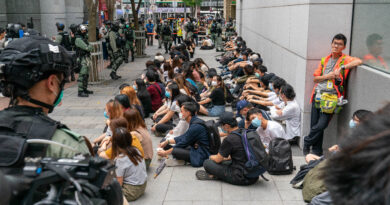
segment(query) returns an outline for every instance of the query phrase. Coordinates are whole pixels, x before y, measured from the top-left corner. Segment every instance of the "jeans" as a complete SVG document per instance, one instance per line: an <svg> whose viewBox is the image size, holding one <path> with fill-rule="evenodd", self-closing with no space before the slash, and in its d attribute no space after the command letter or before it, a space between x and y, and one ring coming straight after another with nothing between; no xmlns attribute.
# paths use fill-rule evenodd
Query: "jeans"
<svg viewBox="0 0 390 205"><path fill-rule="evenodd" d="M225 112L225 107L224 105L220 106L217 106L216 105L212 106L212 107L208 109L208 116L214 117L218 117L219 116L223 113Z"/></svg>
<svg viewBox="0 0 390 205"><path fill-rule="evenodd" d="M256 183L258 180L258 178L253 178L251 179L243 177L245 178L239 180L235 177L232 174L232 170L230 166L231 162L232 161L225 161L220 164L219 164L209 159L204 161L203 165L206 172L217 177L219 180L235 185L250 185Z"/></svg>
<svg viewBox="0 0 390 205"><path fill-rule="evenodd" d="M303 147L304 154L308 154L309 151L310 153L310 149L312 146L312 153L317 155L320 156L323 154L322 146L323 142L323 137L324 131L327 127L328 126L333 114L329 114L323 113L322 114L321 109L315 107L315 103L313 101L312 105L311 116L311 126L309 135L304 138L304 149Z"/></svg>

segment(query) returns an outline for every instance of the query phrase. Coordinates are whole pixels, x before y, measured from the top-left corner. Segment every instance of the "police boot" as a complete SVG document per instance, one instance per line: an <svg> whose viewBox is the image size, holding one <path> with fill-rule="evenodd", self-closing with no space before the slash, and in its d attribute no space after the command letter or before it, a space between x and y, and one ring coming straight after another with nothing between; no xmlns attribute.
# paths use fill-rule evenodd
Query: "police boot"
<svg viewBox="0 0 390 205"><path fill-rule="evenodd" d="M78 97L89 97L88 93L87 93L84 91L78 91Z"/></svg>
<svg viewBox="0 0 390 205"><path fill-rule="evenodd" d="M72 70L71 75L71 81L75 81L75 74Z"/></svg>
<svg viewBox="0 0 390 205"><path fill-rule="evenodd" d="M89 94L93 94L94 92L90 90L86 89L82 92Z"/></svg>
<svg viewBox="0 0 390 205"><path fill-rule="evenodd" d="M120 77L116 75L116 72L112 72L111 71L110 76L113 80L116 80L120 78Z"/></svg>
<svg viewBox="0 0 390 205"><path fill-rule="evenodd" d="M134 55L132 55L131 58L131 62L134 62Z"/></svg>
<svg viewBox="0 0 390 205"><path fill-rule="evenodd" d="M129 63L128 58L125 58L124 61L125 63Z"/></svg>

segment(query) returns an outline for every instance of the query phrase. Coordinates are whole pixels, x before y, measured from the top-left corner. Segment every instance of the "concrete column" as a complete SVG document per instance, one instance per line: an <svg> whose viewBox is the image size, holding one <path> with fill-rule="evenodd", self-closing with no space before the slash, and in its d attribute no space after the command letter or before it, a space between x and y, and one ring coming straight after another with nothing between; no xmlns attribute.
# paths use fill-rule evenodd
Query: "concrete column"
<svg viewBox="0 0 390 205"><path fill-rule="evenodd" d="M56 22L64 22L66 21L66 17L65 13L66 9L65 2L64 0L39 0L40 2L41 25L41 31L42 35L47 37L50 38L56 34L57 33L57 29L55 25Z"/></svg>
<svg viewBox="0 0 390 205"><path fill-rule="evenodd" d="M4 27L2 28L6 27L7 21L7 13L6 15L7 9L6 4L6 0L0 0L0 27Z"/></svg>
<svg viewBox="0 0 390 205"><path fill-rule="evenodd" d="M65 0L65 4L66 22L64 22L67 29L72 24L79 24L83 22L84 14L84 0Z"/></svg>

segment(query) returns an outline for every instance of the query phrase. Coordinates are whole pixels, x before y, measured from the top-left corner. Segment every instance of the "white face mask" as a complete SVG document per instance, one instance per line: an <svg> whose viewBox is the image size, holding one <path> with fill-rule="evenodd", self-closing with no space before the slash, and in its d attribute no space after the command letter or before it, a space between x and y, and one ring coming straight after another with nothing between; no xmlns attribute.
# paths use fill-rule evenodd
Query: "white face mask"
<svg viewBox="0 0 390 205"><path fill-rule="evenodd" d="M179 119L184 120L183 117L182 113L179 113Z"/></svg>
<svg viewBox="0 0 390 205"><path fill-rule="evenodd" d="M211 84L213 86L217 86L217 82L216 81L212 81Z"/></svg>

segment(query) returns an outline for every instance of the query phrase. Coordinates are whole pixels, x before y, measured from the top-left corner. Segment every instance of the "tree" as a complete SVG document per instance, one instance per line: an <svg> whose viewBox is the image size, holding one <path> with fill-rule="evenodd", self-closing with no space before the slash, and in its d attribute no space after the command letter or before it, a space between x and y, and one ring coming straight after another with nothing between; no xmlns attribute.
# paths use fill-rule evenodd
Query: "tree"
<svg viewBox="0 0 390 205"><path fill-rule="evenodd" d="M105 0L106 2L108 17L109 20L112 21L114 20L114 14L116 13L114 13L116 10L115 6L116 2L116 0Z"/></svg>
<svg viewBox="0 0 390 205"><path fill-rule="evenodd" d="M191 14L193 18L194 16L194 11L197 6L200 6L203 0L182 0L185 4L187 6L191 7Z"/></svg>
<svg viewBox="0 0 390 205"><path fill-rule="evenodd" d="M139 0L138 2L137 9L135 6L135 0L131 0L131 5L134 22L135 28L137 30L139 30L138 15L138 11L139 13L140 6L142 2L142 0Z"/></svg>
<svg viewBox="0 0 390 205"><path fill-rule="evenodd" d="M96 37L96 26L97 16L98 0L85 0L85 3L87 7L88 11L88 38L89 42L94 42L97 40Z"/></svg>

